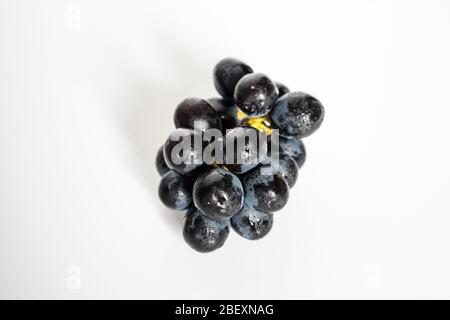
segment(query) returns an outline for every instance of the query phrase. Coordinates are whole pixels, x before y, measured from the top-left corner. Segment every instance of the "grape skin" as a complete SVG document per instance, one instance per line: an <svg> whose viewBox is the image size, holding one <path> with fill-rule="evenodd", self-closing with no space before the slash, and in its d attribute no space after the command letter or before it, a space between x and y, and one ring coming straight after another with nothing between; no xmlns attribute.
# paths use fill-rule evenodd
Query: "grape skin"
<svg viewBox="0 0 450 320"><path fill-rule="evenodd" d="M159 196L164 205L171 209L178 210L184 210L192 205L192 191L193 185L195 180L191 177L183 176L172 170L164 175L161 180L158 188Z"/></svg>
<svg viewBox="0 0 450 320"><path fill-rule="evenodd" d="M236 86L234 94L234 99L237 107L250 117L260 117L266 115L271 109L275 101L278 97L278 89L272 80L262 73L253 73L245 76L240 79Z"/></svg>
<svg viewBox="0 0 450 320"><path fill-rule="evenodd" d="M260 212L244 204L243 208L231 218L231 225L234 230L240 235L245 238L251 240L255 240L260 239L267 235L272 228L273 224L273 214Z"/></svg>
<svg viewBox="0 0 450 320"><path fill-rule="evenodd" d="M287 203L289 196L289 187L286 181L281 174L277 172L270 174L262 174L261 169L270 169L270 165L260 165L259 167L244 175L242 179L242 183L244 187L245 197L245 203L250 207L258 211L266 213L272 213L281 210Z"/></svg>
<svg viewBox="0 0 450 320"><path fill-rule="evenodd" d="M162 145L157 152L156 161L156 167L158 172L161 177L165 175L170 169L167 165L164 158L163 147Z"/></svg>
<svg viewBox="0 0 450 320"><path fill-rule="evenodd" d="M200 176L194 184L193 193L194 205L206 216L213 219L226 219L231 217L242 208L244 197L243 187L240 180L235 175L228 171L223 169L213 169Z"/></svg>
<svg viewBox="0 0 450 320"><path fill-rule="evenodd" d="M290 92L278 99L270 113L270 118L275 127L280 128L280 135L287 137L303 138L309 136L319 128L324 118L324 109L319 100L303 92Z"/></svg>
<svg viewBox="0 0 450 320"><path fill-rule="evenodd" d="M234 173L239 174L245 173L254 168L263 160L259 155L265 155L267 152L267 144L262 145L258 149L258 141L252 141L252 139L244 140L244 136L249 136L253 134L259 140L260 131L252 127L242 126L241 127L237 127L227 132L224 140L225 154L225 161L227 161L227 156L233 152L234 160L233 158L233 163L225 163L227 168ZM245 142L243 149L239 150L236 139L240 139Z"/></svg>
<svg viewBox="0 0 450 320"><path fill-rule="evenodd" d="M299 170L303 165L307 157L306 150L304 144L301 139L295 138L290 138L290 139L280 136L279 135L279 140L278 149L279 153L288 155L292 157L296 163ZM270 157L271 151L272 146L270 141L268 141L268 150L269 148L268 154Z"/></svg>
<svg viewBox="0 0 450 320"><path fill-rule="evenodd" d="M223 99L217 98L212 98L207 100L220 117L222 124L222 130L225 135L227 129L231 129L236 127L239 123L236 117L237 109L234 104L230 102Z"/></svg>
<svg viewBox="0 0 450 320"><path fill-rule="evenodd" d="M275 82L275 84L278 90L279 94L278 96L280 97L287 93L291 92L290 91L288 87L282 83L278 82Z"/></svg>
<svg viewBox="0 0 450 320"><path fill-rule="evenodd" d="M214 128L221 130L222 128L222 123L220 119L219 115L210 104L209 102L200 98L186 98L178 105L175 111L174 116L174 121L176 128L182 128L193 129L198 130L204 132L209 129Z"/></svg>
<svg viewBox="0 0 450 320"><path fill-rule="evenodd" d="M292 188L295 184L297 180L298 176L298 168L296 163L294 159L290 156L282 153L280 154L278 159L278 163L274 162L271 162L271 158L267 158L267 160L263 163L269 165L275 170L282 175L288 184L289 188Z"/></svg>
<svg viewBox="0 0 450 320"><path fill-rule="evenodd" d="M292 157L295 161L299 169L302 167L306 159L306 150L302 140L301 140L297 138L288 139L281 137L280 136L279 142L280 150L284 153Z"/></svg>
<svg viewBox="0 0 450 320"><path fill-rule="evenodd" d="M201 133L190 129L178 128L169 135L164 146L164 158L168 167L180 174L197 174L202 168L204 164L202 155L204 144ZM172 155L172 151L180 142L184 138L189 138L191 142L190 147L185 154L182 152ZM201 142L201 147L199 151L195 147L195 142L196 140ZM173 155L175 159L171 159ZM180 163L176 163L177 160Z"/></svg>
<svg viewBox="0 0 450 320"><path fill-rule="evenodd" d="M186 215L183 230L183 237L187 244L196 251L204 253L213 251L223 246L229 234L229 220L217 220L211 219L203 215L195 207L188 210Z"/></svg>
<svg viewBox="0 0 450 320"><path fill-rule="evenodd" d="M213 71L214 84L219 94L226 100L233 102L233 97L236 85L240 79L244 76L253 72L252 68L243 62L237 59L231 58L225 58L218 62Z"/></svg>

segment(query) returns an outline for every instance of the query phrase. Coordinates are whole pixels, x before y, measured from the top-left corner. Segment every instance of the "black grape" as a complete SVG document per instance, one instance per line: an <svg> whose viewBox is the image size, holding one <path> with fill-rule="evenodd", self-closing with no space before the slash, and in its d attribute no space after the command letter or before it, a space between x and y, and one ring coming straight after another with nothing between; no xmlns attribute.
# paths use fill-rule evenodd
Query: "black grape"
<svg viewBox="0 0 450 320"><path fill-rule="evenodd" d="M261 73L253 73L245 76L240 79L236 86L234 94L234 99L237 107L250 117L259 117L267 114L271 109L278 96L278 90L274 82L265 75Z"/></svg>
<svg viewBox="0 0 450 320"><path fill-rule="evenodd" d="M299 170L302 167L306 159L306 150L304 144L301 139L297 138L287 138L280 136L279 137L278 151L283 154L291 156L295 161ZM271 155L271 150L272 146L270 141L273 135L272 135L268 141L268 154Z"/></svg>
<svg viewBox="0 0 450 320"><path fill-rule="evenodd" d="M252 240L260 239L269 233L273 225L273 214L260 212L244 204L243 208L231 218L231 226L238 234L247 239Z"/></svg>
<svg viewBox="0 0 450 320"><path fill-rule="evenodd" d="M280 135L288 137L302 138L310 135L320 127L324 117L324 109L319 100L303 92L291 92L284 95L278 100L270 113L270 118L275 126L280 129Z"/></svg>
<svg viewBox="0 0 450 320"><path fill-rule="evenodd" d="M277 95L280 97L289 92L290 92L289 88L282 83L278 82L275 82L276 85L278 89L279 94Z"/></svg>
<svg viewBox="0 0 450 320"><path fill-rule="evenodd" d="M239 80L245 75L253 72L252 68L243 62L239 60L232 58L226 58L222 60L215 66L213 74L214 82L216 89L223 98L229 101L233 101L233 97L236 85Z"/></svg>
<svg viewBox="0 0 450 320"><path fill-rule="evenodd" d="M203 161L203 152L204 142L203 142L202 133L189 129L178 128L169 135L164 146L164 158L166 163L169 168L181 174L196 174L201 170L204 164ZM182 150L180 142L184 139L190 139L190 144L186 143L186 150Z"/></svg>
<svg viewBox="0 0 450 320"><path fill-rule="evenodd" d="M223 169L213 169L198 177L198 178L194 185L193 192L194 205L206 216L213 219L223 219L229 218L242 208L244 197L244 193L242 185L240 181L235 175L228 171Z"/></svg>
<svg viewBox="0 0 450 320"><path fill-rule="evenodd" d="M226 100L218 98L212 98L207 100L217 113L222 121L222 129L224 134L227 129L232 129L238 126L238 121L236 117L237 109L234 104Z"/></svg>
<svg viewBox="0 0 450 320"><path fill-rule="evenodd" d="M182 128L195 129L203 132L209 129L214 128L221 130L222 126L221 121L219 115L210 104L206 101L200 98L186 98L178 105L175 111L174 116L174 121L176 128ZM195 124L198 127L194 127Z"/></svg>
<svg viewBox="0 0 450 320"><path fill-rule="evenodd" d="M183 231L183 236L187 244L197 251L204 253L213 251L221 247L227 239L229 232L229 220L217 220L208 218L203 215L195 208L190 208L187 213L185 219Z"/></svg>
<svg viewBox="0 0 450 320"><path fill-rule="evenodd" d="M157 152L156 161L156 167L158 172L160 176L162 176L170 170L167 165L164 158L163 147L162 145Z"/></svg>
<svg viewBox="0 0 450 320"><path fill-rule="evenodd" d="M225 155L225 166L231 171L238 174L244 173L254 168L263 160L267 153L267 144L265 143L259 145L259 138L261 134L258 130L252 127L243 126L241 127L237 127L227 132L224 139ZM242 146L237 142L242 140ZM232 161L232 163L228 163L229 157Z"/></svg>
<svg viewBox="0 0 450 320"><path fill-rule="evenodd" d="M171 170L163 176L159 186L159 196L164 205L172 209L179 210L184 210L191 206L192 202L192 191L193 185L195 181L192 177L183 176Z"/></svg>
<svg viewBox="0 0 450 320"><path fill-rule="evenodd" d="M270 165L260 165L259 167L246 174L242 178L242 183L244 187L245 195L245 203L250 207L258 211L266 213L272 213L281 210L287 203L289 196L289 187L286 181L280 173L273 171ZM261 169L266 169L262 171Z"/></svg>

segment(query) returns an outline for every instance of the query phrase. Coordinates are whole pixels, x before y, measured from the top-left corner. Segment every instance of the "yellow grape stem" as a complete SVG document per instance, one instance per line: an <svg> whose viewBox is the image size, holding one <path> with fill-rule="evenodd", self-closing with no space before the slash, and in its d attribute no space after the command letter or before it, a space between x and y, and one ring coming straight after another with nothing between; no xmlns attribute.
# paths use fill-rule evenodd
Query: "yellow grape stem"
<svg viewBox="0 0 450 320"><path fill-rule="evenodd" d="M267 116L264 116L256 118L252 118L248 117L245 113L238 109L236 113L236 118L244 124L252 127L260 131L261 132L265 132L267 136L271 136L272 132L271 124Z"/></svg>

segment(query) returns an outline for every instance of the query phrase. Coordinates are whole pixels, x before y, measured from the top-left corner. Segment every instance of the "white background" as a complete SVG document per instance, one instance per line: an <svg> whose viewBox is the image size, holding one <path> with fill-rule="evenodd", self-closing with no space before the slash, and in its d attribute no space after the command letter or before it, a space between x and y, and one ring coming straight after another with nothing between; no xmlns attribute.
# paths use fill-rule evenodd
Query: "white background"
<svg viewBox="0 0 450 320"><path fill-rule="evenodd" d="M164 298L450 298L450 139L450 1L43 1L11 1L0 0L0 298ZM311 93L321 100L327 110L322 128L304 141L309 155L286 208L277 215L272 233L258 242L247 241L232 232L221 250L202 255L190 249L181 238L182 215L164 208L156 197L159 177L154 167L155 152L173 128L173 110L186 96L215 97L211 71L218 60L228 56L237 57L289 87Z"/></svg>

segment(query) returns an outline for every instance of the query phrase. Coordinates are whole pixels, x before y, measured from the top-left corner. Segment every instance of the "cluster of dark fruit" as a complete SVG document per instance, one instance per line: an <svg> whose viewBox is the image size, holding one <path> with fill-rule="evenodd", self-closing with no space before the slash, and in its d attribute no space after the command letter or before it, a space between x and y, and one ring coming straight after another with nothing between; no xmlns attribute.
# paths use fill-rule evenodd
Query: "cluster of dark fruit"
<svg viewBox="0 0 450 320"><path fill-rule="evenodd" d="M324 108L316 98L302 92L291 92L282 83L274 82L262 73L254 73L251 67L239 60L227 58L220 61L214 68L214 85L222 97L205 100L198 98L187 98L177 106L174 116L176 129L158 151L156 162L157 169L162 178L159 187L159 195L162 202L169 208L186 211L183 233L185 241L194 249L201 252L209 252L221 247L228 237L230 226L240 235L250 240L263 238L271 229L273 224L273 213L283 208L288 201L289 190L296 183L298 172L305 160L306 154L301 138L311 135L321 124L324 116ZM258 156L256 161L242 162L220 165L215 164L207 165L202 159L202 152L192 144L191 148L182 152L172 152L182 137L188 137L193 141L203 141L202 134L211 127L223 131L223 141L248 134L252 131L270 136L278 128L279 136L279 149L271 150L269 142L264 147L247 140L244 146L234 150L235 159L246 159L265 148L266 156ZM269 160L275 151L279 158L276 166ZM261 168L270 169L269 173L261 174ZM202 142L202 148L206 147L207 143Z"/></svg>

